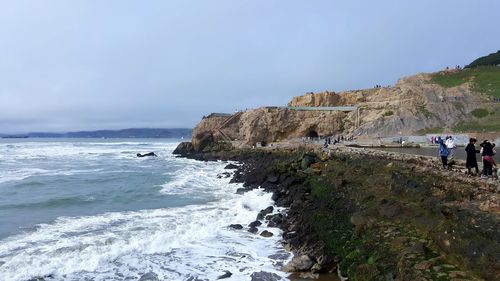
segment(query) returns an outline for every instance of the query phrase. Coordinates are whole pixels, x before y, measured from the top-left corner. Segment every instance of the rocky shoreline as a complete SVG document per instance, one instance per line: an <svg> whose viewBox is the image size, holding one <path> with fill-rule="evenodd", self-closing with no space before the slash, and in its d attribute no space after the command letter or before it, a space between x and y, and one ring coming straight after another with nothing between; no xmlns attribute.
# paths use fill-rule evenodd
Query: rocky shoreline
<svg viewBox="0 0 500 281"><path fill-rule="evenodd" d="M294 259L282 269L289 272L302 272L303 277L316 278L324 273L341 271L350 280L500 280L500 211L498 182L480 182L454 171L440 171L438 163L431 158L355 148L342 148L326 151L319 149L290 148L283 150L268 151L263 149L234 149L225 143L213 143L196 152L190 143L181 143L174 153L181 156L204 161L225 160L239 161L241 165L227 167L236 169L231 182L244 183L241 192L261 187L272 194L277 206L289 208L286 215L273 214L271 209L262 210L248 229L258 234L259 223L283 229L283 246L294 253Z"/></svg>

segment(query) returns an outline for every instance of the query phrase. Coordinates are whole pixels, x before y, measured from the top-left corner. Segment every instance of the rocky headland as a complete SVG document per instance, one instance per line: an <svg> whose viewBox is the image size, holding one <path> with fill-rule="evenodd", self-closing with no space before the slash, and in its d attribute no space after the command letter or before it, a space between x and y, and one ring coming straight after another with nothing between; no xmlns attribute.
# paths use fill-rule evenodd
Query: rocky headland
<svg viewBox="0 0 500 281"><path fill-rule="evenodd" d="M264 209L249 226L245 226L250 232L257 233L260 223L278 227L284 230L283 241L285 248L293 252L295 257L283 270L293 272L301 272L305 277L316 278L321 274L339 271L351 280L498 280L500 276L500 188L497 181L480 181L453 170L441 170L436 158L378 151L360 148L339 147L327 150L298 147L281 150L251 149L230 149L216 145L201 152L181 149L188 144L181 144L176 152L183 156L201 160L234 160L243 164L236 168L232 182L244 183L240 193L255 188L262 188L272 193L276 204L289 209L284 215L268 215Z"/></svg>
<svg viewBox="0 0 500 281"><path fill-rule="evenodd" d="M292 261L283 267L283 271L294 272L305 278L317 278L326 274L339 274L351 280L500 280L500 186L497 179L481 180L463 173L463 161L455 161L455 168L443 170L438 158L335 145L325 148L317 144L300 140L322 136L346 135L373 138L413 134L438 127L451 128L466 121L488 120L495 122L499 108L492 95L479 91L473 79L447 86L449 75L463 74L452 71L440 73L422 74L400 79L395 86L337 93L329 92L308 94L293 98L286 107L265 107L228 114L212 114L203 118L193 131L192 141L179 144L173 154L203 161L238 161L241 165L228 165L227 169L236 169L231 181L244 184L237 192L244 192L256 188L262 188L271 193L277 206L286 207L286 213L274 214L272 207L262 210L254 221L245 226L235 225L227 226L239 231L244 230L266 237L274 234L260 231L259 226L263 224L283 229L283 246L294 254ZM498 137L494 123L491 130L482 132ZM447 80L437 83L444 75Z"/></svg>
<svg viewBox="0 0 500 281"><path fill-rule="evenodd" d="M417 134L428 132L452 132L452 129L460 131L467 125L479 123L498 123L500 114L500 105L486 88L482 93L473 81L474 76L469 80L462 77L459 83L450 85L446 84L457 75L466 75L463 73L451 70L429 74L423 73L401 79L393 86L341 92L337 93L332 92L310 93L292 98L288 106L280 107L273 106L247 110L231 114L211 114L203 118L193 131L193 145L197 150L207 141L231 141L236 147L256 145L258 143L271 143L306 137L329 136L341 134L350 136L371 138ZM492 73L500 75L500 66ZM494 124L487 131L498 130ZM486 86L498 84L484 82Z"/></svg>

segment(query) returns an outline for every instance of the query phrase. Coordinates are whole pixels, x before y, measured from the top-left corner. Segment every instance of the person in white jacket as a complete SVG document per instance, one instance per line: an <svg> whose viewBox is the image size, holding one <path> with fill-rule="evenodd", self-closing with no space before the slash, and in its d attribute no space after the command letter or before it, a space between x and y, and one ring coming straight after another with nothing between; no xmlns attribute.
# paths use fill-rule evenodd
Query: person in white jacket
<svg viewBox="0 0 500 281"><path fill-rule="evenodd" d="M452 160L454 157L454 153L456 146L452 137L453 136L447 136L445 142L445 144L449 151L448 161Z"/></svg>

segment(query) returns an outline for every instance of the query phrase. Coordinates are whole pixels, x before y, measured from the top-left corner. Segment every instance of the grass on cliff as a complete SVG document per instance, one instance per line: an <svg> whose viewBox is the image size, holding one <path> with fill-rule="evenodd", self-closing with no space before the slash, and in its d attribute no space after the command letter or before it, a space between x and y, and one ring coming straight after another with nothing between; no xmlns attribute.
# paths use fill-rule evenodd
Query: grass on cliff
<svg viewBox="0 0 500 281"><path fill-rule="evenodd" d="M443 71L433 74L431 81L443 87L448 88L459 86L467 82L471 82L471 89L478 92L487 94L500 99L500 67L496 66L482 66L480 67L466 69L458 71Z"/></svg>
<svg viewBox="0 0 500 281"><path fill-rule="evenodd" d="M477 118L481 118L478 120L468 121L459 123L453 127L453 131L458 133L467 132L500 132L500 108L497 108L491 111L488 111L484 109L478 109L480 110L471 113Z"/></svg>

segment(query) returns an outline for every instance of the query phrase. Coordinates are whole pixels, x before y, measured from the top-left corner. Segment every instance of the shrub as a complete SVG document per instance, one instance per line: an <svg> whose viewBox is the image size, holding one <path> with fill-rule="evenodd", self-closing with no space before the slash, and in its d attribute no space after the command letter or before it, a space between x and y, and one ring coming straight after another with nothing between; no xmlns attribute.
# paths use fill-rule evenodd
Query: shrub
<svg viewBox="0 0 500 281"><path fill-rule="evenodd" d="M390 110L385 112L384 112L383 116L390 116L394 115L394 112Z"/></svg>
<svg viewBox="0 0 500 281"><path fill-rule="evenodd" d="M478 108L474 109L471 113L474 117L479 118L483 118L489 115L489 114L488 110L487 110L483 108Z"/></svg>

